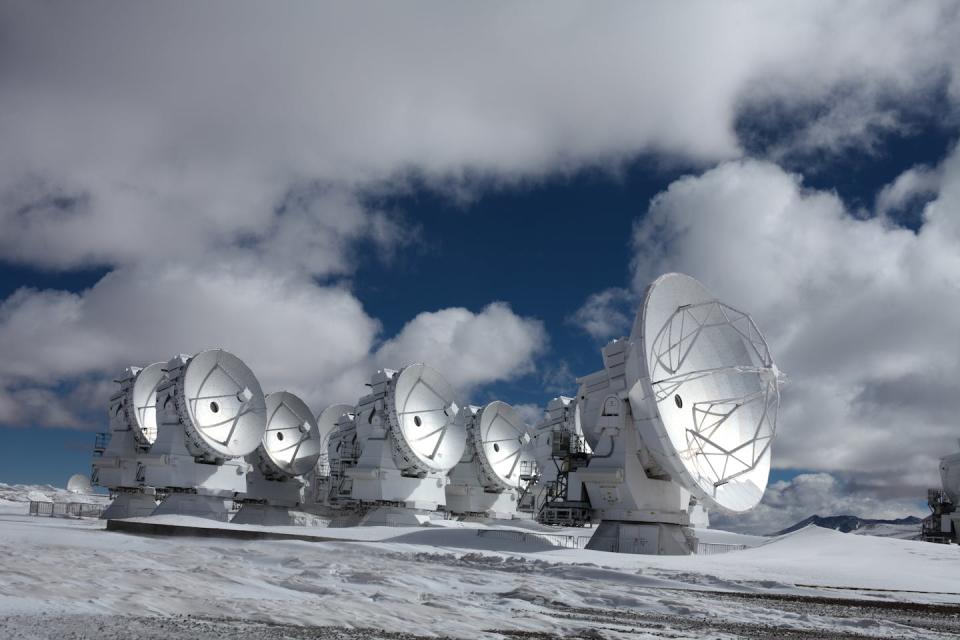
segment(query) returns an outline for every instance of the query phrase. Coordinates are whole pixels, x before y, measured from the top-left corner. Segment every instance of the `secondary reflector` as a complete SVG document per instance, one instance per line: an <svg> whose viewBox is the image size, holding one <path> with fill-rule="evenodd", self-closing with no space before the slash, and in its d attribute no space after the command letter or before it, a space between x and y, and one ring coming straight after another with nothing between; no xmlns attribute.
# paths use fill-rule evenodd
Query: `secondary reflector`
<svg viewBox="0 0 960 640"><path fill-rule="evenodd" d="M657 419L640 422L641 434L657 461L696 495L732 511L745 511L759 503L768 481L771 444L776 433L780 376L766 343L750 316L716 299L700 282L686 275L671 273L658 278L647 290L642 311L631 337L642 341L653 399L657 407Z"/></svg>

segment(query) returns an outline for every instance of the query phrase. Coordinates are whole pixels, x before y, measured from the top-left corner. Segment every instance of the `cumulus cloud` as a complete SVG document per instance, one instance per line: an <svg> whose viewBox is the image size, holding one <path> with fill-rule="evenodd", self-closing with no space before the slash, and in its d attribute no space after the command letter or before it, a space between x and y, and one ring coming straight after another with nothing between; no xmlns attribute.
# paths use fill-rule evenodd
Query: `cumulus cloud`
<svg viewBox="0 0 960 640"><path fill-rule="evenodd" d="M598 340L607 340L628 334L631 326L636 297L631 290L623 288L609 288L600 292L590 295L581 307L568 318L568 322L580 328L594 338Z"/></svg>
<svg viewBox="0 0 960 640"><path fill-rule="evenodd" d="M520 415L526 425L532 430L545 416L545 409L536 404L526 403L522 403L513 405Z"/></svg>
<svg viewBox="0 0 960 640"><path fill-rule="evenodd" d="M936 97L917 101L905 101L897 88L881 83L864 83L858 80L850 83L843 82L825 95L818 92L776 92L771 95L760 89L745 98L739 113L737 129L740 140L748 151L787 166L803 167L804 172L817 173L824 168L823 159L849 152L858 152L862 155L875 155L885 136L908 134L915 121L930 118L939 105Z"/></svg>
<svg viewBox="0 0 960 640"><path fill-rule="evenodd" d="M6 388L21 386L50 387L92 374L114 375L124 366L168 359L178 353L193 353L204 348L223 347L246 359L268 387L288 388L312 399L355 393L361 381L341 379L339 372L366 357L380 327L348 291L335 287L320 287L303 278L270 272L257 264L232 263L229 267L209 263L125 268L113 271L85 293L21 290L0 305L0 349L5 355L0 378ZM40 422L60 424L50 417ZM104 399L92 396L93 403Z"/></svg>
<svg viewBox="0 0 960 640"><path fill-rule="evenodd" d="M355 401L364 391L364 384L377 366L399 367L414 361L428 361L449 376L464 392L476 385L514 377L529 370L546 339L539 321L517 316L504 304L493 304L478 313L456 308L416 317L399 334L375 350L381 327L346 288L322 285L287 271L271 271L258 261L224 263L181 264L117 269L85 292L20 290L0 305L0 423L87 427L99 420L112 387L108 379L130 364L141 365L216 346L235 352L253 368L266 390L286 389L302 395L318 412L327 403Z"/></svg>
<svg viewBox="0 0 960 640"><path fill-rule="evenodd" d="M891 218L896 218L903 214L904 210L912 206L922 206L934 198L939 191L942 177L940 167L932 167L921 165L909 169L898 176L894 181L887 185L877 194L875 208L877 214Z"/></svg>
<svg viewBox="0 0 960 640"><path fill-rule="evenodd" d="M544 366L541 372L541 381L544 391L551 394L573 396L577 390L576 375L572 370L569 364L566 360L561 359L557 362Z"/></svg>
<svg viewBox="0 0 960 640"><path fill-rule="evenodd" d="M760 535L772 533L782 530L812 515L852 515L865 518L884 519L896 519L911 515L919 516L925 515L919 507L917 500L880 498L861 492L849 482L828 473L799 474L790 480L771 483L761 504L748 513L731 515L719 512L711 513L711 525L719 528Z"/></svg>
<svg viewBox="0 0 960 640"><path fill-rule="evenodd" d="M397 336L384 343L376 352L374 360L384 366L397 367L414 361L424 361L440 370L455 387L465 390L493 381L512 378L534 370L533 358L545 348L547 341L545 330L538 320L516 316L506 303L492 303L476 315L465 308L450 308L435 312L423 312L407 323Z"/></svg>
<svg viewBox="0 0 960 640"><path fill-rule="evenodd" d="M895 118L872 95L918 103L940 90L955 104L960 100L960 25L954 3L807 2L788 7L749 3L626 3L606 5L602 11L575 3L552 3L548 20L540 7L490 3L469 7L439 3L366 6L317 4L290 6L281 11L257 3L192 6L188 20L179 8L166 4L88 3L25 3L0 7L0 94L3 98L0 138L0 223L19 232L0 240L0 257L61 268L90 263L132 264L146 254L166 256L228 246L248 238L267 248L303 227L330 226L322 238L306 232L295 252L277 255L303 260L307 269L337 270L336 258L317 264L308 247L369 224L343 193L304 207L290 206L291 194L317 181L344 189L398 182L410 170L438 185L460 185L471 176L510 181L625 159L647 151L703 164L740 154L736 117L745 108L801 99L821 112L805 139L814 147L860 138L873 126L895 127Z"/></svg>
<svg viewBox="0 0 960 640"><path fill-rule="evenodd" d="M861 489L876 495L923 495L923 488L936 483L937 458L955 447L957 404L948 382L960 377L960 363L950 337L960 332L960 152L954 151L944 164L942 189L925 210L925 224L915 233L889 224L884 218L856 219L833 193L805 190L801 178L766 162L729 162L699 176L682 178L658 195L635 228L635 290L640 291L655 275L672 269L687 272L705 282L721 299L752 313L791 383L784 389L780 432L774 448L775 466L859 474Z"/></svg>

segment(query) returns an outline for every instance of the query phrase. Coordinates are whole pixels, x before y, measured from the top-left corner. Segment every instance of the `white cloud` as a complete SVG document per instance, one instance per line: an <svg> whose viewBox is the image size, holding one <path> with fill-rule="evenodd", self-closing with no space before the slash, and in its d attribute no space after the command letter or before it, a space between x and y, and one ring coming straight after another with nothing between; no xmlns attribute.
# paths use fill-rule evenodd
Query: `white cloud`
<svg viewBox="0 0 960 640"><path fill-rule="evenodd" d="M950 382L960 378L960 364L952 337L960 334L960 153L956 150L944 164L944 182L937 198L926 209L926 222L917 234L891 225L884 218L855 219L834 194L803 189L800 179L770 164L752 161L727 163L700 176L679 179L653 200L648 212L635 226L635 290L640 291L655 275L668 270L684 271L704 281L720 298L753 314L790 382L783 390L783 408L774 456L775 466L852 473L875 494L923 496L922 488L936 483L936 458L954 450L960 404Z"/></svg>
<svg viewBox="0 0 960 640"><path fill-rule="evenodd" d="M629 334L636 297L630 290L622 288L610 288L590 295L582 306L568 318L568 322L577 326L597 340L607 340Z"/></svg>
<svg viewBox="0 0 960 640"><path fill-rule="evenodd" d="M376 254L388 257L395 248L411 241L416 232L387 214L364 207L352 190L313 182L268 188L256 184L232 185L212 179L205 194L190 193L186 185L169 185L157 190L145 183L154 178L147 174L137 189L91 191L88 187L66 190L54 184L31 180L0 191L0 219L18 233L0 235L0 255L45 267L64 268L90 263L125 265L223 259L254 256L276 269L293 270L320 276L350 273L357 262L347 253L359 240L368 240L382 250ZM168 193L170 197L159 197L155 191Z"/></svg>
<svg viewBox="0 0 960 640"><path fill-rule="evenodd" d="M544 391L550 394L574 396L577 390L576 375L572 370L569 364L566 360L561 359L559 361L544 367L541 374L541 380Z"/></svg>
<svg viewBox="0 0 960 640"><path fill-rule="evenodd" d="M824 156L837 155L854 150L866 154L875 154L885 135L908 133L913 119L929 115L933 108L925 101L908 101L898 95L898 90L882 83L866 83L856 80L851 83L842 83L825 95L814 91L806 95L803 91L770 94L758 89L745 101L738 130L745 146L778 163L803 167L804 171L817 172Z"/></svg>
<svg viewBox="0 0 960 640"><path fill-rule="evenodd" d="M0 305L0 424L34 423L58 426L89 426L88 420L100 418L111 388L108 379L130 364L140 365L207 348L224 347L247 361L267 391L286 389L302 395L317 411L332 402L353 402L365 392L363 386L377 366L401 367L414 361L429 361L461 388L512 378L532 369L533 358L547 340L539 321L516 316L505 304L493 304L476 314L458 307L416 317L399 334L374 351L380 323L366 314L356 297L343 288L318 285L308 278L270 270L258 261L121 268L112 272L86 292L20 290Z"/></svg>
<svg viewBox="0 0 960 640"><path fill-rule="evenodd" d="M348 291L334 287L318 287L307 279L269 272L258 264L185 264L162 267L117 269L89 290L78 294L54 291L20 290L0 306L0 349L5 356L0 373L0 380L7 389L25 385L44 388L92 375L113 376L125 366L168 359L178 353L192 353L205 348L224 347L247 361L268 388L288 388L312 400L358 396L361 380L342 377L342 370L366 358L378 331L378 323L366 315L358 301ZM60 424L51 417L41 422ZM102 403L102 396L90 400Z"/></svg>
<svg viewBox="0 0 960 640"><path fill-rule="evenodd" d="M127 264L230 247L245 240L293 249L272 254L324 273L345 269L335 253L319 264L308 248L354 235L370 222L342 192L285 219L277 213L293 192L318 181L346 191L401 179L411 169L437 185L461 185L477 177L508 181L624 159L646 151L706 163L740 154L734 123L743 107L798 100L827 108L807 137L814 147L862 137L873 126L895 127L881 99L920 103L943 85L955 105L960 98L960 24L954 4L875 2L804 2L789 7L752 3L619 3L597 7L555 2L546 15L542 7L493 4L296 5L279 11L258 3L192 6L188 16L172 4L32 3L0 8L0 22L9 27L0 43L0 140L0 225L19 230L0 239L0 257L61 268L90 263ZM322 238L296 231L328 226Z"/></svg>
<svg viewBox="0 0 960 640"><path fill-rule="evenodd" d="M536 404L528 403L521 403L512 405L518 412L526 425L532 430L545 416L545 409Z"/></svg>
<svg viewBox="0 0 960 640"><path fill-rule="evenodd" d="M942 176L940 167L934 168L921 165L909 169L901 174L891 183L883 187L877 196L875 208L877 214L889 217L893 216L911 205L915 205L920 200L930 199L936 195L940 188Z"/></svg>
<svg viewBox="0 0 960 640"><path fill-rule="evenodd" d="M548 339L542 325L538 320L516 316L507 304L493 302L477 314L463 308L450 308L434 312L422 312L404 326L399 334L382 345L373 357L378 366L394 368L417 361L425 362L441 371L454 386L467 392L477 386L497 380L507 380L534 370L533 358L545 348Z"/></svg>
<svg viewBox="0 0 960 640"><path fill-rule="evenodd" d="M740 514L711 513L711 525L720 528L761 535L780 531L812 515L828 516L849 515L872 519L896 519L911 515L918 516L926 515L918 505L919 499L884 499L871 495L828 473L799 474L790 480L774 482L768 487L762 503L748 513Z"/></svg>

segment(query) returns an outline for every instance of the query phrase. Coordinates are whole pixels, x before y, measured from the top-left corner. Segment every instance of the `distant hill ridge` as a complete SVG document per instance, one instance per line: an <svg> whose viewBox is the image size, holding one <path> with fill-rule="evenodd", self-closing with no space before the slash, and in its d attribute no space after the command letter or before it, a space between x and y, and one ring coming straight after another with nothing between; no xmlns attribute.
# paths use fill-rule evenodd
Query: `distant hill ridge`
<svg viewBox="0 0 960 640"><path fill-rule="evenodd" d="M70 492L65 489L46 484L40 485L9 484L0 482L0 505L15 503L25 504L31 501L56 502L109 502L109 496L104 493L96 494L77 494Z"/></svg>
<svg viewBox="0 0 960 640"><path fill-rule="evenodd" d="M828 516L824 517L817 515L813 515L787 528L772 534L773 536L782 535L796 531L810 525L813 525L846 533L856 531L864 527L874 525L917 525L921 524L921 519L915 516L909 516L897 519L867 519L849 515Z"/></svg>

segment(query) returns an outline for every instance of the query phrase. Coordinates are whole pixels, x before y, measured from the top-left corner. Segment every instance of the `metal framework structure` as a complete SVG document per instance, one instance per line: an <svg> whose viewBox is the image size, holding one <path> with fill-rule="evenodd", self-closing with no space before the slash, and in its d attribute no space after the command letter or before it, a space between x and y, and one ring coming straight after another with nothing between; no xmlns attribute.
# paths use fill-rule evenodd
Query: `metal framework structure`
<svg viewBox="0 0 960 640"><path fill-rule="evenodd" d="M651 383L657 403L666 401L672 396L682 403L679 393L686 384L706 377L727 374L758 375L764 383L761 389L741 395L692 403L690 407L692 428L686 430L686 449L677 452L682 456L691 457L698 462L698 471L713 484L713 490L755 469L768 450L776 433L779 402L779 376L765 340L750 315L717 300L679 307L662 327L652 343L649 365ZM705 332L731 330L740 336L756 365L715 367L704 369L685 369L688 357ZM730 431L720 431L736 413L744 413L744 408L755 403L763 406L752 431L728 443Z"/></svg>
<svg viewBox="0 0 960 640"><path fill-rule="evenodd" d="M946 456L940 460L939 468L941 479L941 488L928 489L928 504L932 514L923 520L921 534L922 539L926 541L944 543L960 543L960 452Z"/></svg>
<svg viewBox="0 0 960 640"><path fill-rule="evenodd" d="M921 522L921 537L922 541L946 544L957 541L957 534L952 523L952 515L956 513L956 507L943 489L928 489L928 505L932 513Z"/></svg>
<svg viewBox="0 0 960 640"><path fill-rule="evenodd" d="M102 457L109 444L111 437L111 432L99 432L95 434L93 450L93 458Z"/></svg>
<svg viewBox="0 0 960 640"><path fill-rule="evenodd" d="M539 469L535 460L526 460L521 462L519 471L520 477L520 492L517 498L517 511L525 513L536 513L535 496L533 490L539 478Z"/></svg>
<svg viewBox="0 0 960 640"><path fill-rule="evenodd" d="M578 527L586 526L592 519L592 511L588 496L586 500L570 500L569 490L570 474L589 464L590 452L584 438L561 429L553 429L551 437L552 450L551 459L555 469L555 479L546 482L542 502L538 509L537 520L543 524L555 526Z"/></svg>

